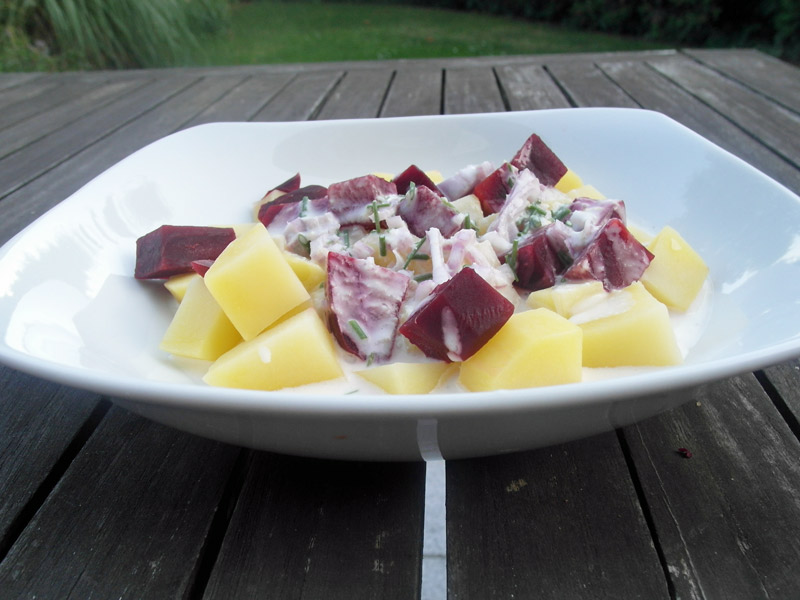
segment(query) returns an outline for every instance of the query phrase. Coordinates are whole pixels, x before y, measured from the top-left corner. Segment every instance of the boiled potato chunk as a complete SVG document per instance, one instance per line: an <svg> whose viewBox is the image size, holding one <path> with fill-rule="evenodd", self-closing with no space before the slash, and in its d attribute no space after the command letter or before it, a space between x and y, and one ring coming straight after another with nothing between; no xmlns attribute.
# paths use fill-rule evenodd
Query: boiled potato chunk
<svg viewBox="0 0 800 600"><path fill-rule="evenodd" d="M214 299L208 291L202 278L198 276L192 279L178 308L160 344L161 349L175 355L204 360L215 360L242 341L241 336Z"/></svg>
<svg viewBox="0 0 800 600"><path fill-rule="evenodd" d="M569 168L567 171L555 185L554 187L565 194L575 189L582 187L583 183L580 177Z"/></svg>
<svg viewBox="0 0 800 600"><path fill-rule="evenodd" d="M553 295L555 287L549 287L531 292L526 300L527 307L534 309L541 308L545 308L555 312L556 310Z"/></svg>
<svg viewBox="0 0 800 600"><path fill-rule="evenodd" d="M484 391L500 389L511 389L562 384L581 381L582 375L581 363L582 339L580 327L548 309L541 308L514 314L497 333L476 353L462 363L459 378L460 383L470 391Z"/></svg>
<svg viewBox="0 0 800 600"><path fill-rule="evenodd" d="M566 192L569 197L573 199L583 197L598 200L603 200L607 198L604 195L592 185L587 184L577 187Z"/></svg>
<svg viewBox="0 0 800 600"><path fill-rule="evenodd" d="M191 282L201 277L198 273L192 272L172 276L163 283L165 287L179 303L182 301Z"/></svg>
<svg viewBox="0 0 800 600"><path fill-rule="evenodd" d="M429 362L419 363L397 362L374 367L357 372L358 375L376 385L391 394L427 394L437 386L443 375L447 372L451 365L444 362Z"/></svg>
<svg viewBox="0 0 800 600"><path fill-rule="evenodd" d="M647 247L654 254L654 258L640 280L651 294L669 307L683 311L689 307L699 292L708 274L709 269L701 258L675 230L667 226L660 231Z"/></svg>
<svg viewBox="0 0 800 600"><path fill-rule="evenodd" d="M649 366L663 366L681 364L682 358L671 324L667 307L650 295L639 281L626 288L608 293L603 303L596 303L587 310L574 314L571 320L583 330L583 366L588 367Z"/></svg>
<svg viewBox="0 0 800 600"><path fill-rule="evenodd" d="M284 257L305 288L309 293L318 288L325 280L326 274L323 268L306 258L290 252L285 252Z"/></svg>
<svg viewBox="0 0 800 600"><path fill-rule="evenodd" d="M333 341L327 329L314 309L310 308L268 329L253 339L242 343L223 355L211 365L204 378L205 383L216 386L261 390L275 390L339 378L343 376Z"/></svg>
<svg viewBox="0 0 800 600"><path fill-rule="evenodd" d="M309 299L309 293L285 259L284 254L275 243L263 225L259 223L240 237L231 242L214 262L205 275L205 279L208 289L245 340L251 340L288 312Z"/></svg>

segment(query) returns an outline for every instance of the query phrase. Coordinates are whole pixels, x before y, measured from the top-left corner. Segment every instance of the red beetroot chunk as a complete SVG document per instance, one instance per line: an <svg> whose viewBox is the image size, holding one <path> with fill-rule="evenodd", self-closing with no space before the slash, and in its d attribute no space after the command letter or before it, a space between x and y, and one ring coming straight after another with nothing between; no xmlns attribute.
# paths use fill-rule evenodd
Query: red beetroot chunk
<svg viewBox="0 0 800 600"><path fill-rule="evenodd" d="M406 194L412 182L418 187L425 187L440 195L440 191L434 182L429 178L427 174L418 167L412 164L406 169L392 180L396 187L397 193L402 194Z"/></svg>
<svg viewBox="0 0 800 600"><path fill-rule="evenodd" d="M308 198L312 201L317 201L324 198L327 193L327 187L316 185L310 185L290 191L284 194L271 202L263 204L259 209L258 219L266 228L277 219L281 220L284 224L289 221L300 216L300 209L303 198Z"/></svg>
<svg viewBox="0 0 800 600"><path fill-rule="evenodd" d="M508 164L504 164L489 175L475 186L473 193L479 199L484 215L487 215L499 212L503 205L515 181L515 174L510 168Z"/></svg>
<svg viewBox="0 0 800 600"><path fill-rule="evenodd" d="M564 175L568 169L563 163L538 135L532 134L513 158L511 164L519 169L527 168L532 171L543 185L554 186Z"/></svg>
<svg viewBox="0 0 800 600"><path fill-rule="evenodd" d="M328 188L328 197L331 210L343 225L359 224L368 225L373 222L373 217L366 206L383 196L398 194L395 184L377 176L371 174L332 184Z"/></svg>
<svg viewBox="0 0 800 600"><path fill-rule="evenodd" d="M444 237L449 237L462 228L455 220L458 215L458 211L446 203L444 199L435 192L426 187L416 187L414 193L408 194L397 206L398 213L408 225L409 231L418 237L424 237L428 229L433 227L438 228Z"/></svg>
<svg viewBox="0 0 800 600"><path fill-rule="evenodd" d="M192 261L191 265L193 270L198 274L204 277L206 273L215 261L203 259L204 260L200 260Z"/></svg>
<svg viewBox="0 0 800 600"><path fill-rule="evenodd" d="M548 225L537 230L530 236L524 240L517 250L515 258L512 262L511 253L505 256L506 263L514 262L513 267L517 280L517 284L521 287L533 291L550 287L556 283L556 276L565 270L556 250L551 243L548 231L552 226Z"/></svg>
<svg viewBox="0 0 800 600"><path fill-rule="evenodd" d="M406 322L401 325L399 332L420 349L428 357L448 362L466 360L491 339L514 312L514 305L471 268L465 267L450 279L435 288L430 299L413 313Z"/></svg>
<svg viewBox="0 0 800 600"><path fill-rule="evenodd" d="M331 252L328 256L326 291L331 309L329 325L334 336L343 349L365 360L380 362L388 360L391 356L397 332L401 305L405 297L410 281L407 275L376 265L371 261Z"/></svg>
<svg viewBox="0 0 800 600"><path fill-rule="evenodd" d="M178 274L193 272L192 262L200 260L215 260L228 244L236 238L233 228L193 226L180 226L164 225L139 238L136 243L136 262L134 276L138 279L165 279Z"/></svg>
<svg viewBox="0 0 800 600"><path fill-rule="evenodd" d="M568 280L579 280L595 279L602 282L606 290L619 289L626 287L640 278L653 258L653 254L638 242L619 219L610 219L575 260L563 275Z"/></svg>

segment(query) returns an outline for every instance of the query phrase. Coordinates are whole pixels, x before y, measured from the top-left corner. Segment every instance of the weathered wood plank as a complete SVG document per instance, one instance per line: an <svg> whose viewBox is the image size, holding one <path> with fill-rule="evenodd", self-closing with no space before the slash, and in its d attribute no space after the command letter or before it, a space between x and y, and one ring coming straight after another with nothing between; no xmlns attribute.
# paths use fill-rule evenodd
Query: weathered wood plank
<svg viewBox="0 0 800 600"><path fill-rule="evenodd" d="M653 67L719 112L736 123L743 129L776 151L793 164L800 166L800 115L792 112L776 103L730 79L722 77L716 72L685 57L675 57L651 62Z"/></svg>
<svg viewBox="0 0 800 600"><path fill-rule="evenodd" d="M646 63L638 62L600 63L602 70L644 108L658 111L674 119L768 174L785 185L796 190L800 190L800 172L793 166L767 147L758 142L716 111L666 78Z"/></svg>
<svg viewBox="0 0 800 600"><path fill-rule="evenodd" d="M504 66L497 69L497 74L505 96L509 104L510 110L523 110L565 108L570 106L568 101L545 69L539 63L514 67Z"/></svg>
<svg viewBox="0 0 800 600"><path fill-rule="evenodd" d="M4 242L30 222L78 189L93 177L143 146L177 130L208 106L224 95L227 90L241 82L242 77L222 77L197 81L148 112L66 160L35 180L4 198L1 202L4 218L0 224L0 243Z"/></svg>
<svg viewBox="0 0 800 600"><path fill-rule="evenodd" d="M638 106L622 89L611 81L593 62L587 60L559 63L547 63L546 66L549 71L569 96L572 103L577 106L596 107L610 106L628 108L634 108Z"/></svg>
<svg viewBox="0 0 800 600"><path fill-rule="evenodd" d="M0 174L0 198L4 197L103 137L143 114L176 93L190 85L192 80L177 78L172 80L161 80L133 90L115 101L95 109L87 115L39 139L7 157L2 161L3 168ZM10 131L16 128L9 128L0 134ZM30 119L21 125L31 123Z"/></svg>
<svg viewBox="0 0 800 600"><path fill-rule="evenodd" d="M248 121L272 99L290 81L292 76L288 74L283 73L279 74L267 74L250 77L234 88L187 123L187 127L218 121Z"/></svg>
<svg viewBox="0 0 800 600"><path fill-rule="evenodd" d="M443 78L443 73L441 69L427 68L423 69L401 69L396 72L387 96L380 114L383 117L396 117L439 114L441 110Z"/></svg>
<svg viewBox="0 0 800 600"><path fill-rule="evenodd" d="M669 598L666 582L616 436L608 433L576 442L508 456L465 461L452 461L447 463L448 569L448 589L451 600L466 598L486 599L493 598Z"/></svg>
<svg viewBox="0 0 800 600"><path fill-rule="evenodd" d="M734 51L726 50L690 50L685 53L711 67L741 82L757 92L761 93L795 111L800 111L800 68L771 56L751 50Z"/></svg>
<svg viewBox="0 0 800 600"><path fill-rule="evenodd" d="M794 428L795 434L800 435L798 424L800 424L800 360L797 359L767 368L763 372L769 383L779 395L783 404L792 416L784 415Z"/></svg>
<svg viewBox="0 0 800 600"><path fill-rule="evenodd" d="M47 493L45 481L50 477L58 477L60 469L57 465L63 460L67 462L60 468L66 468L69 460L68 449L73 445L82 443L81 438L89 434L94 425L93 413L98 409L98 397L44 381L0 366L0 559L6 553L28 518L27 512L36 509L36 495Z"/></svg>
<svg viewBox="0 0 800 600"><path fill-rule="evenodd" d="M747 375L709 385L701 394L699 403L690 403L662 415L627 428L624 432L644 494L670 579L674 598L791 598L797 593L797 568L800 563L800 445L753 376ZM688 460L676 451L680 447L688 448L694 455Z"/></svg>
<svg viewBox="0 0 800 600"><path fill-rule="evenodd" d="M297 76L283 89L277 94L253 117L253 121L287 121L306 120L313 117L320 108L328 95L343 75L339 70L332 72L320 72L304 73Z"/></svg>
<svg viewBox="0 0 800 600"><path fill-rule="evenodd" d="M506 107L500 92L494 72L491 68L452 68L445 71L444 88L444 114L454 114L494 112L506 111Z"/></svg>
<svg viewBox="0 0 800 600"><path fill-rule="evenodd" d="M391 70L365 70L347 72L325 103L316 118L321 119L338 119L374 117L378 115L392 75Z"/></svg>
<svg viewBox="0 0 800 600"><path fill-rule="evenodd" d="M405 599L418 597L420 570L424 491L419 481L424 480L424 463L391 464L326 461L287 457L258 452L246 479L204 598L254 598L258 597L326 599L389 598Z"/></svg>
<svg viewBox="0 0 800 600"><path fill-rule="evenodd" d="M0 155L5 156L23 147L29 143L63 127L98 109L123 94L130 93L135 87L147 84L145 80L139 81L130 80L107 82L87 90L80 96L64 102L41 114L35 119L28 119L0 131Z"/></svg>
<svg viewBox="0 0 800 600"><path fill-rule="evenodd" d="M45 73L37 72L28 72L24 73L20 72L18 73L0 73L0 91L6 91L10 88L19 86L23 84L32 82L35 79L41 78L45 76Z"/></svg>
<svg viewBox="0 0 800 600"><path fill-rule="evenodd" d="M187 597L211 526L240 449L174 431L113 407L0 565L0 588L6 597L78 598L99 597Z"/></svg>

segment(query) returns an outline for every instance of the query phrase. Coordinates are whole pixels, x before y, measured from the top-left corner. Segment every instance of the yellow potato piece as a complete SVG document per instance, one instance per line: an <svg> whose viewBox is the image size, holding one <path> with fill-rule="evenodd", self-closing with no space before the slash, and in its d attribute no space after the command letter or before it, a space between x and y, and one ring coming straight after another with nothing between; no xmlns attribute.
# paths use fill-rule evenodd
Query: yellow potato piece
<svg viewBox="0 0 800 600"><path fill-rule="evenodd" d="M194 272L172 276L163 283L165 287L179 303L182 301L191 282L201 277L198 273Z"/></svg>
<svg viewBox="0 0 800 600"><path fill-rule="evenodd" d="M436 170L429 170L424 172L432 182L437 185L442 182L444 178L440 171Z"/></svg>
<svg viewBox="0 0 800 600"><path fill-rule="evenodd" d="M697 252L671 227L664 227L650 243L647 248L654 254L654 258L640 280L651 294L669 307L684 312L695 299L708 275L709 269Z"/></svg>
<svg viewBox="0 0 800 600"><path fill-rule="evenodd" d="M556 312L553 294L555 287L549 287L531 292L527 298L526 301L527 306L532 309L543 308Z"/></svg>
<svg viewBox="0 0 800 600"><path fill-rule="evenodd" d="M306 258L290 252L285 252L284 257L291 268L300 280L307 291L311 292L319 287L326 280L326 274L322 267Z"/></svg>
<svg viewBox="0 0 800 600"><path fill-rule="evenodd" d="M484 391L500 389L511 389L562 384L581 381L582 375L581 363L582 337L580 328L554 312L542 308L514 314L497 333L477 352L461 364L459 382L470 391Z"/></svg>
<svg viewBox="0 0 800 600"><path fill-rule="evenodd" d="M637 226L630 223L627 223L626 227L630 233L634 236L637 241L646 246L651 243L654 238L652 234Z"/></svg>
<svg viewBox="0 0 800 600"><path fill-rule="evenodd" d="M603 200L607 198L604 195L592 185L587 184L577 187L566 192L569 197L573 199L583 197L598 200Z"/></svg>
<svg viewBox="0 0 800 600"><path fill-rule="evenodd" d="M356 372L359 376L376 385L391 394L425 394L433 390L438 384L442 377L452 365L444 362L429 362L419 363L397 362L383 365Z"/></svg>
<svg viewBox="0 0 800 600"><path fill-rule="evenodd" d="M553 186L560 191L566 194L575 189L582 187L583 183L580 177L569 168L562 178Z"/></svg>
<svg viewBox="0 0 800 600"><path fill-rule="evenodd" d="M216 386L261 390L275 390L339 378L343 376L331 335L314 309L309 308L265 331L253 339L242 343L223 355L211 365L204 378L205 383Z"/></svg>
<svg viewBox="0 0 800 600"><path fill-rule="evenodd" d="M160 344L161 349L175 355L204 360L215 360L242 341L241 336L208 291L202 278L198 276L193 278Z"/></svg>
<svg viewBox="0 0 800 600"><path fill-rule="evenodd" d="M583 363L584 367L663 366L681 364L682 358L670 321L668 308L650 295L639 281L624 289L608 293L607 298L585 310L575 312L571 319L583 332ZM595 299L590 297L587 302Z"/></svg>
<svg viewBox="0 0 800 600"><path fill-rule="evenodd" d="M287 262L284 256L263 225L259 223L228 245L205 274L206 285L223 310L245 340L252 339L288 312L310 298L308 291Z"/></svg>

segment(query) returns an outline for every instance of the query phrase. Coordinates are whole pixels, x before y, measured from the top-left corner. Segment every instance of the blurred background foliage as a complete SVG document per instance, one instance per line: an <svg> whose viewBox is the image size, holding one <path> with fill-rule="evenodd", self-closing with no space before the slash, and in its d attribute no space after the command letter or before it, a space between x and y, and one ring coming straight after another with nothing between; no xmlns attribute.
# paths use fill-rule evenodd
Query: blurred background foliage
<svg viewBox="0 0 800 600"><path fill-rule="evenodd" d="M0 40L0 67L6 70L108 69L157 67L183 63L198 46L200 36L219 32L228 25L229 0L0 0L0 25L2 29Z"/></svg>
<svg viewBox="0 0 800 600"><path fill-rule="evenodd" d="M246 56L254 40L238 33L246 28L265 46L273 40L294 48L294 54L277 56L274 61L339 60L344 58L401 57L384 51L361 48L367 36L350 40L324 39L321 31L313 32L318 42L306 58L302 52L308 45L299 33L296 41L284 38L286 32L270 17L282 14L299 21L292 24L296 30L324 28L326 21L335 24L330 15L340 0L309 0L287 3L263 0L0 0L0 71L141 68L198 64L225 64L224 60L244 62L270 61L261 55ZM475 54L583 51L605 42L596 32L628 39L632 50L647 47L726 46L755 47L790 61L800 61L800 0L540 0L362 0L358 2L348 1L349 12L342 9L342 19L348 19L355 9L363 16L351 25L355 28L382 5L401 10L401 5L441 9L435 16L445 39L467 14L512 18L507 24L523 22L538 26L529 35L546 39L543 27L548 26L567 37L551 46L474 44ZM326 45L353 49L353 56L324 55ZM222 52L227 58L215 60L208 53L231 45L239 47ZM314 20L313 5L325 6L327 16ZM442 49L431 45L430 56L441 56ZM305 12L290 12L296 4L305 4ZM586 31L585 42L574 36ZM247 22L230 23L232 16ZM596 49L625 49L613 45ZM514 37L526 37L514 30ZM254 4L263 10L253 12Z"/></svg>

